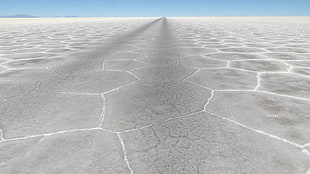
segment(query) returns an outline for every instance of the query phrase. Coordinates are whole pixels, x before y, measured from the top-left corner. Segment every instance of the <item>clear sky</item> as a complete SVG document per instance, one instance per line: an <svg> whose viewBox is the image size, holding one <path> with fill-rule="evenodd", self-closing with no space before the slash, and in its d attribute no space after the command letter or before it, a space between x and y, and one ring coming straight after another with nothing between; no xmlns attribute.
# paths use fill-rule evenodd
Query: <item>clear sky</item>
<svg viewBox="0 0 310 174"><path fill-rule="evenodd" d="M106 17L117 16L115 17L126 16L191 16L310 16L310 0L0 0L0 15L28 14L42 17L65 16L95 17L99 16Z"/></svg>

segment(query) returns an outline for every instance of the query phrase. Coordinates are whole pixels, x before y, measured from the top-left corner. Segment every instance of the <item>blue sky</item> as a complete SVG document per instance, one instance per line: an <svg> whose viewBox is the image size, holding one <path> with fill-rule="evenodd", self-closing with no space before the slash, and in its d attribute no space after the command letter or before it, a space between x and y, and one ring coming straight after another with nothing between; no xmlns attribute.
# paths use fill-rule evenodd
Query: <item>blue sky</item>
<svg viewBox="0 0 310 174"><path fill-rule="evenodd" d="M72 15L84 17L92 16L94 17L101 16L106 17L114 16L118 17L123 16L202 16L310 16L310 0L0 0L0 15L29 14L42 17L65 16L70 16Z"/></svg>

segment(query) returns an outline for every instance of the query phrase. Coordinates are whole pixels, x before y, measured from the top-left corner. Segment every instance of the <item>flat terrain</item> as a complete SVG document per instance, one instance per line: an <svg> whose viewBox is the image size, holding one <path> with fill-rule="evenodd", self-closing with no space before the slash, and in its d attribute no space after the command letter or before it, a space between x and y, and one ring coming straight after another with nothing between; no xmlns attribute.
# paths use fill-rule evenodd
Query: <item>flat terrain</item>
<svg viewBox="0 0 310 174"><path fill-rule="evenodd" d="M222 18L132 18L0 19L0 174L181 174L310 174L310 17Z"/></svg>

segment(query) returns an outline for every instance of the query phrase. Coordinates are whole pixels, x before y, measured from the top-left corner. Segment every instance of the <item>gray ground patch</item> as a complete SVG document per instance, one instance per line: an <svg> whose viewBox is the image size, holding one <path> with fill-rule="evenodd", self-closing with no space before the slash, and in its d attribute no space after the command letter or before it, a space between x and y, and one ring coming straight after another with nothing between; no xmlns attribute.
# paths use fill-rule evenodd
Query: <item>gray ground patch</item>
<svg viewBox="0 0 310 174"><path fill-rule="evenodd" d="M68 60L64 58L41 58L37 59L29 59L27 60L11 61L4 64L3 65L9 68L15 68L13 69L24 68L28 69L35 68L45 68L55 66L58 64L64 63L64 62Z"/></svg>
<svg viewBox="0 0 310 174"><path fill-rule="evenodd" d="M258 174L273 173L284 173L288 174L295 173L301 173L306 171L310 160L303 157L302 153L293 147L281 143L276 140L265 137L208 114L200 114L189 117L177 119L173 120L138 131L127 133L123 135L127 150L128 160L130 160L132 168L137 174L148 173L218 173L254 173Z"/></svg>
<svg viewBox="0 0 310 174"><path fill-rule="evenodd" d="M144 59L145 57L145 55L144 54L140 54L131 52L118 52L109 57L106 58L109 59L113 60L117 59Z"/></svg>
<svg viewBox="0 0 310 174"><path fill-rule="evenodd" d="M100 96L90 96L54 93L43 93L39 92L40 83L30 84L22 83L2 82L0 92L0 96L1 106L0 111L1 115L0 120L0 127L3 131L3 137L8 138L17 137L35 134L41 134L43 133L71 129L92 127L97 124L102 108L102 102Z"/></svg>
<svg viewBox="0 0 310 174"><path fill-rule="evenodd" d="M8 70L6 68L0 65L0 72Z"/></svg>
<svg viewBox="0 0 310 174"><path fill-rule="evenodd" d="M217 52L216 50L208 48L197 48L183 47L185 48L180 47L181 50L187 54L194 55L201 55L211 53Z"/></svg>
<svg viewBox="0 0 310 174"><path fill-rule="evenodd" d="M0 59L0 64L1 64L7 61L8 60ZM0 57L1 57L1 56L0 55Z"/></svg>
<svg viewBox="0 0 310 174"><path fill-rule="evenodd" d="M196 71L192 68L187 68L180 66L154 66L152 67L147 67L139 69L134 71L139 77L145 81L150 82L163 82L161 83L168 82L172 82L181 81Z"/></svg>
<svg viewBox="0 0 310 174"><path fill-rule="evenodd" d="M134 76L129 73L125 72L109 71L96 71L94 72L93 72L77 74L74 76L69 80L61 85L61 86L57 91L69 92L84 93L103 93L114 89L115 88L128 84L136 80Z"/></svg>
<svg viewBox="0 0 310 174"><path fill-rule="evenodd" d="M280 53L274 52L270 53L266 53L263 55L265 55L269 58L275 59L286 60L306 60L310 58L310 54L304 54L290 53L286 53L278 52Z"/></svg>
<svg viewBox="0 0 310 174"><path fill-rule="evenodd" d="M61 174L74 173L78 174L93 173L97 174L102 173L119 173L130 174L123 156L122 147L116 134L107 133L99 130L95 130L93 131L65 133L46 137L44 139L38 138L34 138L25 140L17 141L4 142L0 144L0 173L28 174L33 173L42 173L51 174L56 173Z"/></svg>
<svg viewBox="0 0 310 174"><path fill-rule="evenodd" d="M117 70L126 71L133 70L137 68L142 68L140 67L146 66L146 64L138 61L132 60L122 60L120 61L116 60L113 60L109 61L105 61L104 64L104 69L107 70Z"/></svg>
<svg viewBox="0 0 310 174"><path fill-rule="evenodd" d="M303 67L310 67L310 60L303 60L299 61L286 61L286 63L287 63L294 66Z"/></svg>
<svg viewBox="0 0 310 174"><path fill-rule="evenodd" d="M310 95L308 91L310 91L310 78L298 76L299 75L289 74L279 74L273 73L271 74L262 74L261 77L261 85L259 89L276 93L280 94L289 95L293 96L298 97L310 98Z"/></svg>
<svg viewBox="0 0 310 174"><path fill-rule="evenodd" d="M309 53L309 50L308 49L298 48L290 47L292 48L286 47L288 48L279 47L281 48L267 48L267 50L275 52L286 52L301 53Z"/></svg>
<svg viewBox="0 0 310 174"><path fill-rule="evenodd" d="M249 90L255 88L256 84L256 73L242 71L230 69L226 69L225 68L221 69L204 69L200 70L197 74L189 78L187 81L192 82L199 85L215 90L221 90L238 89Z"/></svg>
<svg viewBox="0 0 310 174"><path fill-rule="evenodd" d="M310 77L310 67L306 67L308 68L293 68L293 72L298 74L305 75Z"/></svg>
<svg viewBox="0 0 310 174"><path fill-rule="evenodd" d="M29 53L25 54L19 54L7 55L3 58L16 60L21 59L26 59L41 58L49 58L57 56L57 54L40 53L39 53Z"/></svg>
<svg viewBox="0 0 310 174"><path fill-rule="evenodd" d="M250 53L265 52L263 49L257 48L240 47L234 47L232 48L224 48L220 49L220 51L227 52L241 52Z"/></svg>
<svg viewBox="0 0 310 174"><path fill-rule="evenodd" d="M249 53L250 54L244 53L216 53L212 54L205 54L204 56L207 58L213 58L223 60L234 60L251 59L266 59L266 58L262 56L257 54L253 54Z"/></svg>
<svg viewBox="0 0 310 174"><path fill-rule="evenodd" d="M226 62L226 61L217 60L213 59L209 59L201 56L188 56L190 57L185 57L180 59L181 64L184 66L192 67L197 68L202 68L219 67L225 67L227 63Z"/></svg>
<svg viewBox="0 0 310 174"><path fill-rule="evenodd" d="M301 144L305 144L310 141L310 133L308 129L310 111L306 108L310 105L310 101L305 101L263 93L257 92L243 92L215 92L214 96L207 108L207 110L213 113L235 120L252 128L264 131L271 134L287 139L287 140Z"/></svg>
<svg viewBox="0 0 310 174"><path fill-rule="evenodd" d="M279 72L287 71L289 67L285 64L280 61L266 60L249 60L245 61L232 61L230 64L231 67L236 68L248 70L257 71L274 71L272 72L281 71Z"/></svg>

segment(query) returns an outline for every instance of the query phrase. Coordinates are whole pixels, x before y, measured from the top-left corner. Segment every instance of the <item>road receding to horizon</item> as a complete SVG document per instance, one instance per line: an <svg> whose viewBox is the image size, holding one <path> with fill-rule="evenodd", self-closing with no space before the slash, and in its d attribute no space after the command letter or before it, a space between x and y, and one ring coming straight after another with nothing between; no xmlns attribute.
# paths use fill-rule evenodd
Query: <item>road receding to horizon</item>
<svg viewBox="0 0 310 174"><path fill-rule="evenodd" d="M129 174L207 174L310 174L310 30L310 17L244 17L240 18L208 17L199 18L78 18L0 19L0 122L0 173L7 174Z"/></svg>

